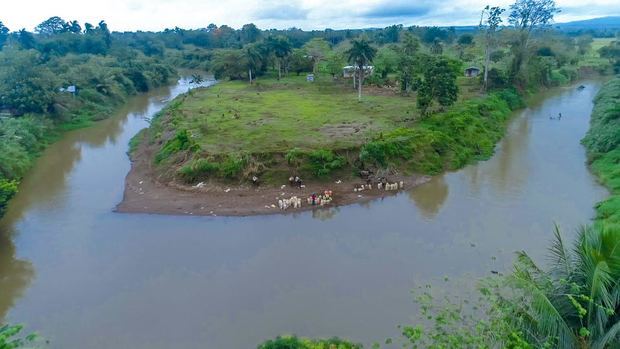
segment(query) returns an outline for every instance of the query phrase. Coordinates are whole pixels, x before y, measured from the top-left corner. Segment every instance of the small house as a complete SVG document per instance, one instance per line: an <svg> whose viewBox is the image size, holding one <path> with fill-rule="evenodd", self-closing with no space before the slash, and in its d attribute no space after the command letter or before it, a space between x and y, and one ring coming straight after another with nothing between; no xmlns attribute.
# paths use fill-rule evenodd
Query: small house
<svg viewBox="0 0 620 349"><path fill-rule="evenodd" d="M465 69L465 76L468 77L476 77L480 74L481 70L477 67L472 66Z"/></svg>

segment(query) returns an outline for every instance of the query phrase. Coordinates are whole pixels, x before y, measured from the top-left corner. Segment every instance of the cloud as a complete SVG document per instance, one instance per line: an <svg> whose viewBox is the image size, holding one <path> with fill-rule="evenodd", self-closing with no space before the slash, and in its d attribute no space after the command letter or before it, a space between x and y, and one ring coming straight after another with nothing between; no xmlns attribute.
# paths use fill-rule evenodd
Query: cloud
<svg viewBox="0 0 620 349"><path fill-rule="evenodd" d="M254 13L254 17L259 20L304 20L308 18L309 10L302 8L300 1L291 1L290 3L284 4L276 2L267 2L259 3L259 8Z"/></svg>
<svg viewBox="0 0 620 349"><path fill-rule="evenodd" d="M361 17L368 18L392 18L415 17L423 16L429 13L432 8L429 4L397 1L398 2L391 1L387 1L376 5L366 11L361 13Z"/></svg>

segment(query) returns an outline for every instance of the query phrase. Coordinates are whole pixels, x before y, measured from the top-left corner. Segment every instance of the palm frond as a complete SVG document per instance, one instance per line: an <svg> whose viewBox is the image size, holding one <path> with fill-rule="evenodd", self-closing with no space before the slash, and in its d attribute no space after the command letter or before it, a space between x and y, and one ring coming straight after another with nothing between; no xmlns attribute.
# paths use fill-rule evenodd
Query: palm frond
<svg viewBox="0 0 620 349"><path fill-rule="evenodd" d="M549 251L550 256L549 256L552 268L552 272L560 278L565 278L563 279L569 280L572 274L572 262L571 257L568 252L563 241L560 230L557 224L554 227L554 239L551 247Z"/></svg>
<svg viewBox="0 0 620 349"><path fill-rule="evenodd" d="M592 344L592 349L604 349L615 340L617 339L620 332L620 321L619 321L609 328L605 334L600 337L600 339L599 339Z"/></svg>

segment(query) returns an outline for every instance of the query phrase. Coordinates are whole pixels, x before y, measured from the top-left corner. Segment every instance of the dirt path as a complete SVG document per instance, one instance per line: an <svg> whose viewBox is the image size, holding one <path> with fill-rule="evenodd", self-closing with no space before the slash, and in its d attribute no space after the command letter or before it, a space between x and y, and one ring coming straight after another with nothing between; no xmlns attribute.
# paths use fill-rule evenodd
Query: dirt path
<svg viewBox="0 0 620 349"><path fill-rule="evenodd" d="M164 184L157 181L151 167L151 155L148 149L142 147L134 153L131 170L126 178L123 201L116 207L116 212L182 215L223 216L243 216L291 213L322 208L306 204L306 198L313 193L320 193L326 190L333 191L333 202L326 207L340 206L367 201L395 194L399 191L388 191L376 189L376 184L372 189L359 192L354 191L355 186L362 184L362 180L336 183L306 183L306 187L302 189L284 183L280 187L247 185L231 186L220 183L206 183L204 187L199 188L171 183ZM403 181L405 190L426 182L431 178L426 176L393 176L389 180L398 182ZM285 211L279 209L278 200L292 197L296 196L302 199L302 207L297 209L290 208Z"/></svg>

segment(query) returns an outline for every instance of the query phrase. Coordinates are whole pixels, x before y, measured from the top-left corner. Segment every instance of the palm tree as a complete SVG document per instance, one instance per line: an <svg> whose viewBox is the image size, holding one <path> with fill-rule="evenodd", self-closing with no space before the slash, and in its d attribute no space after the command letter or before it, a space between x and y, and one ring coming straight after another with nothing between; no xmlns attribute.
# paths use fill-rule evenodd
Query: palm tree
<svg viewBox="0 0 620 349"><path fill-rule="evenodd" d="M261 51L257 44L250 44L245 47L243 52L247 62L249 81L251 85L253 82L253 72L256 73L256 71L260 66L262 62L263 56Z"/></svg>
<svg viewBox="0 0 620 349"><path fill-rule="evenodd" d="M368 43L366 39L363 38L351 41L352 47L346 52L348 56L348 61L354 64L356 68L358 75L358 100L361 101L362 97L362 88L363 80L365 73L364 69L368 64L372 62L376 54L377 50Z"/></svg>
<svg viewBox="0 0 620 349"><path fill-rule="evenodd" d="M514 273L508 279L520 296L510 301L516 325L526 334L530 343L539 344L552 341L556 348L585 348L600 349L616 347L620 344L620 233L617 229L587 227L580 230L572 250L568 250L556 226L555 233L555 241L550 251L550 268L546 271L540 269L524 251L519 253Z"/></svg>

